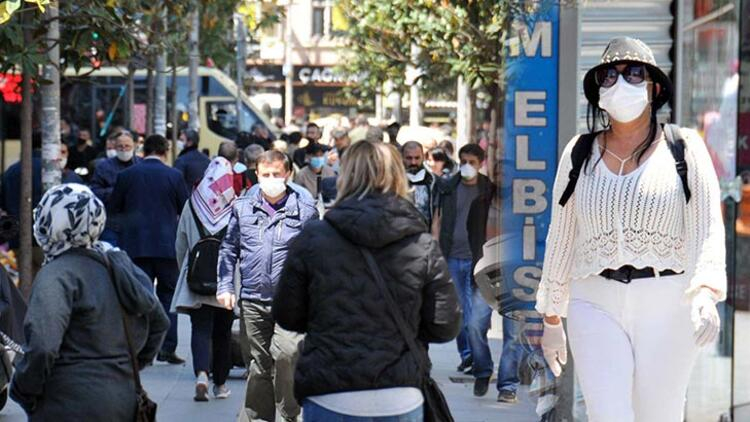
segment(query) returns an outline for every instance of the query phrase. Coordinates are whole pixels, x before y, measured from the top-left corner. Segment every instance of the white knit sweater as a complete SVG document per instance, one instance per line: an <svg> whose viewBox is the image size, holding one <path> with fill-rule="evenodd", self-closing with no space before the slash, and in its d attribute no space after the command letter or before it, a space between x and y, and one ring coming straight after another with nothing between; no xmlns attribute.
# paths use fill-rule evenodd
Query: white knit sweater
<svg viewBox="0 0 750 422"><path fill-rule="evenodd" d="M721 213L719 184L704 142L694 130L681 129L686 145L685 155L688 168L688 180L692 198L687 205L674 159L662 134L652 154L633 172L621 176L613 172L600 160L601 149L594 143L591 160L579 177L574 193L564 208L558 202L568 182L568 175L572 166L571 152L577 136L566 147L561 158L553 191L551 223L547 238L542 277L539 285L536 308L541 314L567 316L570 283L610 268L615 269L628 264L637 268L652 267L659 271L667 269L688 272L691 280L687 295L704 285L719 292L721 301L726 298L725 243L724 226Z"/></svg>

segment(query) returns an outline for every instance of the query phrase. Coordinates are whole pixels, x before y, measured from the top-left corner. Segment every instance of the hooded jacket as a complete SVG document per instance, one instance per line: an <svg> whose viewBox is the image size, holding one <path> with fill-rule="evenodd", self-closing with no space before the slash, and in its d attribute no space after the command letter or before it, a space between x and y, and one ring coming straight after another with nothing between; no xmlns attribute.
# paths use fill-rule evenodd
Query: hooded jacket
<svg viewBox="0 0 750 422"><path fill-rule="evenodd" d="M133 421L136 407L136 392L129 352L122 321L121 303L126 315L140 368L151 362L158 352L170 323L152 290L149 278L132 263L124 252L114 251L107 254L113 269L114 284L104 257L97 252L85 249L73 249L58 257L42 268L35 279L24 326L26 338L25 353L17 365L10 392L11 398L19 403L28 414L30 421L80 421L84 420Z"/></svg>
<svg viewBox="0 0 750 422"><path fill-rule="evenodd" d="M378 262L384 279L420 344L451 341L458 333L462 316L448 269L437 244L427 232L427 228L419 211L407 200L391 195L371 195L359 200L349 198L328 211L324 221L311 222L291 244L272 308L275 321L285 329L307 334L295 374L295 394L298 400L311 396L338 392L409 386L419 387L421 378L416 363L396 325L377 285L358 247L369 248ZM426 347L420 351L426 356Z"/></svg>

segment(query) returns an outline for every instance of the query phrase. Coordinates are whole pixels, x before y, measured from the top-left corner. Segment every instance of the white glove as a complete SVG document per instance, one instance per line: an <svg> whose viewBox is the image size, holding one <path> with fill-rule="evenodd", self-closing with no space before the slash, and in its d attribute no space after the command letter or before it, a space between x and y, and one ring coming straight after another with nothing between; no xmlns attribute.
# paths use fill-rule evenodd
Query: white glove
<svg viewBox="0 0 750 422"><path fill-rule="evenodd" d="M236 295L230 292L224 292L226 293L218 294L216 297L220 305L229 310L233 309L236 303Z"/></svg>
<svg viewBox="0 0 750 422"><path fill-rule="evenodd" d="M696 344L700 347L704 346L715 341L718 336L720 329L720 318L716 306L716 302L714 294L708 288L701 288L697 294L693 297L691 305L691 317L695 330L694 336Z"/></svg>
<svg viewBox="0 0 750 422"><path fill-rule="evenodd" d="M567 363L567 343L565 331L561 322L555 325L549 324L545 321L541 344L543 355L547 363L555 377L559 377L562 371L562 367Z"/></svg>

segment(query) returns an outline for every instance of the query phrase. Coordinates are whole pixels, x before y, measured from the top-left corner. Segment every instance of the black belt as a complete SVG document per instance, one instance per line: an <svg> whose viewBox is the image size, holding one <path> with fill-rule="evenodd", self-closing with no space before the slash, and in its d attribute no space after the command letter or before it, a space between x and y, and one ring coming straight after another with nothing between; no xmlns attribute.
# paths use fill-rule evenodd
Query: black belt
<svg viewBox="0 0 750 422"><path fill-rule="evenodd" d="M651 267L649 267L638 269L630 265L626 265L617 269L607 269L601 272L599 275L605 278L615 280L624 283L629 283L634 279L655 277L656 271ZM684 272L677 272L668 269L663 271L658 272L658 276L669 276L681 274Z"/></svg>

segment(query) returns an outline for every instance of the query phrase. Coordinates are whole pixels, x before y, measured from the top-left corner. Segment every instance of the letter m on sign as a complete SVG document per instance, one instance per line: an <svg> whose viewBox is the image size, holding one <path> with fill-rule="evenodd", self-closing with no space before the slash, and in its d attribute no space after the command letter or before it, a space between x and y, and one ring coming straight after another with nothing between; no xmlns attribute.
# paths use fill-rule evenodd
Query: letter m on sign
<svg viewBox="0 0 750 422"><path fill-rule="evenodd" d="M529 29L525 24L517 25L513 25L516 35L508 40L509 55L512 57L518 57L521 53L522 48L525 57L535 57L541 45L541 57L552 57L552 22L539 21L535 24L530 36Z"/></svg>

